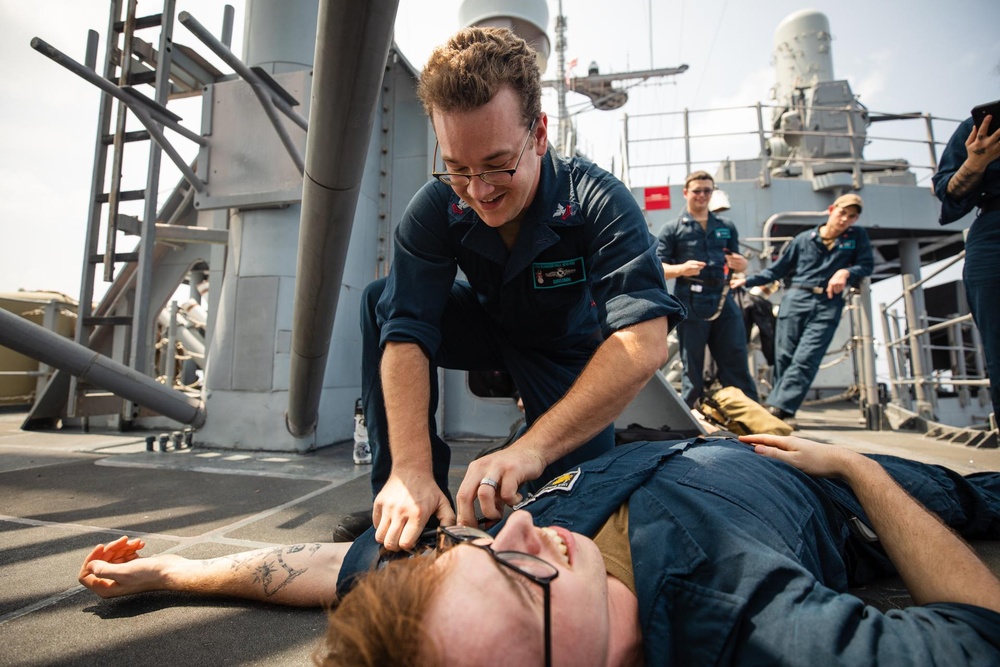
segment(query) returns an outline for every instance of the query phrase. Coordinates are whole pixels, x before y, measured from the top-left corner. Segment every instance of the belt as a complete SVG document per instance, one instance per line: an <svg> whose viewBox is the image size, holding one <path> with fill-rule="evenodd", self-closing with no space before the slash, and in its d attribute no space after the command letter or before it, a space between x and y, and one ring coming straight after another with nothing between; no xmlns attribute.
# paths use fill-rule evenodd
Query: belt
<svg viewBox="0 0 1000 667"><path fill-rule="evenodd" d="M698 284L712 288L721 287L727 283L727 281L715 279L701 279L682 276L677 278L678 281L690 284Z"/></svg>
<svg viewBox="0 0 1000 667"><path fill-rule="evenodd" d="M809 292L816 295L820 295L826 293L826 288L822 287L816 287L801 285L794 285L794 284L789 286L790 288L797 289Z"/></svg>
<svg viewBox="0 0 1000 667"><path fill-rule="evenodd" d="M1000 210L1000 197L994 197L978 204L981 214L995 211Z"/></svg>

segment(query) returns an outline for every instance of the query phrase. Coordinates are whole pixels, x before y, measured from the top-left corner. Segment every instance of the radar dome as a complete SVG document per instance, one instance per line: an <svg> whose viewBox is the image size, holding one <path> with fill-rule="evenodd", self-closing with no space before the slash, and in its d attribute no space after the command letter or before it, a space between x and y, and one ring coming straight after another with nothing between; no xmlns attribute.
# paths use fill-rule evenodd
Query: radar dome
<svg viewBox="0 0 1000 667"><path fill-rule="evenodd" d="M464 27L474 26L508 28L525 40L537 53L540 72L544 73L551 50L547 29L549 17L547 1L543 0L507 0L501 4L493 0L464 0L459 10L460 25Z"/></svg>

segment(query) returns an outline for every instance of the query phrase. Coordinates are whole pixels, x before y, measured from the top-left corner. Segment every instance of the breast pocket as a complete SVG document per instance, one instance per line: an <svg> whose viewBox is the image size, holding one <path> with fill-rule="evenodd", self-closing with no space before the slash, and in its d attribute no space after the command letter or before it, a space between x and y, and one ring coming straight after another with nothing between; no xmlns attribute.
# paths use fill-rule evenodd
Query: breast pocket
<svg viewBox="0 0 1000 667"><path fill-rule="evenodd" d="M545 319L557 319L565 321L568 316L579 309L585 299L589 301L589 285L586 265L582 257L534 262L531 267L531 286L529 299L534 305L539 317Z"/></svg>
<svg viewBox="0 0 1000 667"><path fill-rule="evenodd" d="M572 334L589 325L591 329L593 325L591 314L591 296L587 280L572 282L566 282L545 288L532 287L528 299L530 312L525 314L528 319L524 324L530 327L537 327L557 335Z"/></svg>
<svg viewBox="0 0 1000 667"><path fill-rule="evenodd" d="M574 337L584 332L589 333L596 325L595 309L591 305L591 296L586 267L582 257L563 260L541 261L532 264L524 281L516 281L518 285L510 284L510 300L517 317L508 321L512 332L517 338L537 344L557 343L567 337Z"/></svg>

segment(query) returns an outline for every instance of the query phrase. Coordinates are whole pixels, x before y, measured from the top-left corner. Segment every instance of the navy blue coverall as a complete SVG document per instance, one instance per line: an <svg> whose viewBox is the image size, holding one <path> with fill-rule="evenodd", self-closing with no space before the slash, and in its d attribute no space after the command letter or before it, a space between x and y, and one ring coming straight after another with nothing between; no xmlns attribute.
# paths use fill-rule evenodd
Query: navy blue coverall
<svg viewBox="0 0 1000 667"><path fill-rule="evenodd" d="M844 304L843 292L828 299L826 292L828 281L839 269L846 269L851 273L847 284L855 286L872 273L874 262L870 240L864 227L850 226L836 241L832 249L827 248L820 236L818 228L799 233L773 265L746 280L746 287L762 285L788 277L791 283L781 302L776 326L775 345L774 385L766 403L793 415L800 407L811 385L838 326Z"/></svg>
<svg viewBox="0 0 1000 667"><path fill-rule="evenodd" d="M563 159L550 150L543 158L537 194L527 210L513 248L509 252L496 230L490 227L447 186L432 179L413 197L396 230L394 258L389 276L368 286L362 300L362 388L365 414L373 458L372 487L376 496L390 476L391 462L379 365L387 341L417 343L431 360L431 401L428 415L435 480L447 497L450 449L436 433L437 367L475 371L507 371L522 397L528 427L567 392L600 344L618 329L665 316L673 327L684 317L683 307L667 292L654 242L634 197L620 181L584 158ZM547 468L542 480L614 447L614 423L597 436ZM468 282L455 280L460 268Z"/></svg>
<svg viewBox="0 0 1000 667"><path fill-rule="evenodd" d="M812 478L784 463L755 454L750 447L730 439L700 438L671 442L643 442L624 445L549 484L521 505L532 514L536 526L559 526L592 537L621 505L628 503L628 530L646 665L960 665L993 666L1000 664L1000 613L960 603L938 603L880 612L849 593L847 589L896 572L880 545L864 540L849 524L854 516L870 530L872 526L852 490L840 481ZM1000 473L978 473L965 477L944 468L893 457L872 456L919 502L968 539L1000 539ZM367 571L379 556L372 530L353 544L343 563L337 593L345 595L357 573Z"/></svg>
<svg viewBox="0 0 1000 667"><path fill-rule="evenodd" d="M687 309L688 317L677 329L683 367L681 399L691 408L702 395L704 381L705 348L707 344L718 368L720 381L723 386L736 386L754 401L758 399L756 386L749 372L746 333L741 310L731 295L723 296L723 288L728 277L724 270L726 263L725 249L739 253L738 232L730 221L709 212L706 230L686 211L678 219L667 223L659 233L656 253L661 263L676 265L692 259L706 264L698 276L677 278L674 294Z"/></svg>
<svg viewBox="0 0 1000 667"><path fill-rule="evenodd" d="M946 194L948 183L967 158L965 143L973 129L973 119L969 118L959 125L949 142L941 158L938 171L933 178L934 192L942 203L939 221L943 225L958 220L978 207L979 211L966 239L963 281L971 313L980 332L990 383L990 394L994 413L1000 416L1000 311L995 303L1000 290L1000 274L996 271L1000 250L1000 160L989 163L979 187L962 199L955 201ZM994 119L990 125L1000 124L1000 119Z"/></svg>

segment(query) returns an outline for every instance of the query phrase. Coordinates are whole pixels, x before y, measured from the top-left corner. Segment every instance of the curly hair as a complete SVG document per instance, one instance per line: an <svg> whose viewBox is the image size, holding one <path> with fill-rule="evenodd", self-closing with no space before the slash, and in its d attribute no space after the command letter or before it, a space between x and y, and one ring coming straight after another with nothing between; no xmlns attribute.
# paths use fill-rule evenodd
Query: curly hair
<svg viewBox="0 0 1000 667"><path fill-rule="evenodd" d="M359 582L328 615L328 628L324 642L313 656L314 663L323 667L338 666L378 667L389 665L400 667L424 667L441 664L437 647L427 631L423 620L439 590L445 571L435 565L435 558L419 557L390 562L384 568L363 577Z"/></svg>
<svg viewBox="0 0 1000 667"><path fill-rule="evenodd" d="M508 29L471 27L460 31L445 44L435 49L421 74L417 92L428 115L433 118L433 112L469 111L487 104L503 86L508 86L521 98L521 112L526 125L541 115L541 78L535 51L523 40Z"/></svg>

